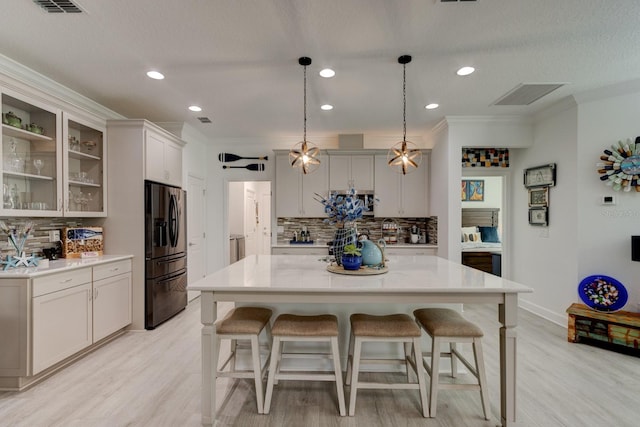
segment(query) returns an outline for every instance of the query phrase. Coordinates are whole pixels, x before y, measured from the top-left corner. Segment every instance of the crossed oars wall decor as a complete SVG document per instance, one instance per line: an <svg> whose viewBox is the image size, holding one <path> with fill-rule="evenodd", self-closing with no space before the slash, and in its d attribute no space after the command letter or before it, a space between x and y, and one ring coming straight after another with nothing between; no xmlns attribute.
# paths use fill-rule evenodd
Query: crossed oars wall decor
<svg viewBox="0 0 640 427"><path fill-rule="evenodd" d="M252 157L245 157L230 153L219 153L218 157L219 161L224 163L229 162L234 162L240 160L259 160L268 161L268 156ZM246 169L252 171L265 171L265 163L251 163L244 166L233 166L223 165L223 169Z"/></svg>

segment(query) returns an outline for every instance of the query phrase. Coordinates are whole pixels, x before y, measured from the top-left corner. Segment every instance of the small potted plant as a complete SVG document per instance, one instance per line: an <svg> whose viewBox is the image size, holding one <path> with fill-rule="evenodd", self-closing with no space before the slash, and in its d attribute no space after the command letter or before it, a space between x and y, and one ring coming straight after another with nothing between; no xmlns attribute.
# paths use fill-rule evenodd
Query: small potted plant
<svg viewBox="0 0 640 427"><path fill-rule="evenodd" d="M361 252L358 247L354 244L346 244L342 256L342 265L345 270L357 270L361 267L362 261L362 257Z"/></svg>

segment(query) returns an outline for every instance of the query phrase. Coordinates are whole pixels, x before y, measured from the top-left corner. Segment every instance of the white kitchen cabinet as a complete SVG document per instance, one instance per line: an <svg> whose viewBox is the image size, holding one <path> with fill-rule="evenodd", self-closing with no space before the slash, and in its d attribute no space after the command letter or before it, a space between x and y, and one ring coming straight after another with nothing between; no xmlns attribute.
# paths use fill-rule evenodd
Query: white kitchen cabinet
<svg viewBox="0 0 640 427"><path fill-rule="evenodd" d="M2 90L2 159L0 163L3 192L3 202L0 215L40 217L50 216L85 217L106 216L106 170L105 121L94 117L70 114L19 94L15 94L7 90Z"/></svg>
<svg viewBox="0 0 640 427"><path fill-rule="evenodd" d="M36 297L32 300L33 332L33 363L32 374L34 375L85 348L92 344L92 296L91 282L81 285Z"/></svg>
<svg viewBox="0 0 640 427"><path fill-rule="evenodd" d="M327 156L323 154L319 155L320 164L317 170L309 174L303 174L300 169L290 167L288 152L276 153L275 209L277 217L325 217L324 206L315 199L317 193L324 197L328 196L329 186L328 173L329 169Z"/></svg>
<svg viewBox="0 0 640 427"><path fill-rule="evenodd" d="M0 88L2 108L2 121L0 175L3 191L3 203L0 209L0 216L62 216L62 152L60 119L61 110L47 105L35 99Z"/></svg>
<svg viewBox="0 0 640 427"><path fill-rule="evenodd" d="M97 267L93 267L93 342L96 342L125 327L131 323L132 316L131 295L131 264L129 260L116 263L105 264Z"/></svg>
<svg viewBox="0 0 640 427"><path fill-rule="evenodd" d="M350 188L354 188L359 191L374 191L374 155L357 155L339 154L337 155L330 155L329 164L329 173L330 181L329 186L331 191L344 192Z"/></svg>
<svg viewBox="0 0 640 427"><path fill-rule="evenodd" d="M177 137L170 136L166 133L159 133L152 129L147 129L145 141L145 175L146 179L179 187L182 187L182 146L185 144L177 141Z"/></svg>
<svg viewBox="0 0 640 427"><path fill-rule="evenodd" d="M67 268L74 263L63 260L50 262L62 264L61 271L51 267L51 273L45 274L40 271L34 271L35 275L18 277L0 274L0 332L3 340L0 349L0 388L20 389L46 375L50 369L58 369L64 360L73 357L105 342L132 322L132 289L131 270L132 262L130 258L118 257L113 260L96 261L95 265L90 264L77 268Z"/></svg>
<svg viewBox="0 0 640 427"><path fill-rule="evenodd" d="M387 165L387 155L375 155L375 193L379 201L375 208L375 217L428 217L428 175L429 157L427 153L423 153L423 161L419 168L405 175L400 174Z"/></svg>
<svg viewBox="0 0 640 427"><path fill-rule="evenodd" d="M63 112L63 160L64 171L63 178L64 198L64 215L78 217L103 217L107 215L107 197L106 130L105 120L92 120Z"/></svg>

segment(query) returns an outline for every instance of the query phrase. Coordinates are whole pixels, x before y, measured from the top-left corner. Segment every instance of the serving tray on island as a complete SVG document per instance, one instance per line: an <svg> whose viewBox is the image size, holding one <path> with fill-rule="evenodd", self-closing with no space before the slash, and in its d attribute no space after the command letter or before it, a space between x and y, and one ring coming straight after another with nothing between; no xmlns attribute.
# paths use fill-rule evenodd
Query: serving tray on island
<svg viewBox="0 0 640 427"><path fill-rule="evenodd" d="M359 275L363 276L370 275L376 275L383 274L388 272L388 267L372 268L363 266L356 270L347 270L342 267L337 265L332 264L327 266L327 270L332 273L348 275Z"/></svg>

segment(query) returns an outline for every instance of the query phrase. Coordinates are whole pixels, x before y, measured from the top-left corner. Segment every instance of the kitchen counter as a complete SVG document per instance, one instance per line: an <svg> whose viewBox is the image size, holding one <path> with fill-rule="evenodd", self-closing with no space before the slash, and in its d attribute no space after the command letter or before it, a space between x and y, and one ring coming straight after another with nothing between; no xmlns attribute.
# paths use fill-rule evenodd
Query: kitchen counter
<svg viewBox="0 0 640 427"><path fill-rule="evenodd" d="M0 330L2 334L2 344L0 348L0 390L21 390L45 378L80 357L122 334L132 320L132 255L107 255L93 258L61 259L49 262L48 266L13 268L0 272Z"/></svg>
<svg viewBox="0 0 640 427"><path fill-rule="evenodd" d="M50 261L48 266L25 267L13 268L5 270L0 270L0 279L9 278L31 278L66 271L108 263L132 258L132 255L103 255L103 256L92 258L75 258L61 259Z"/></svg>

